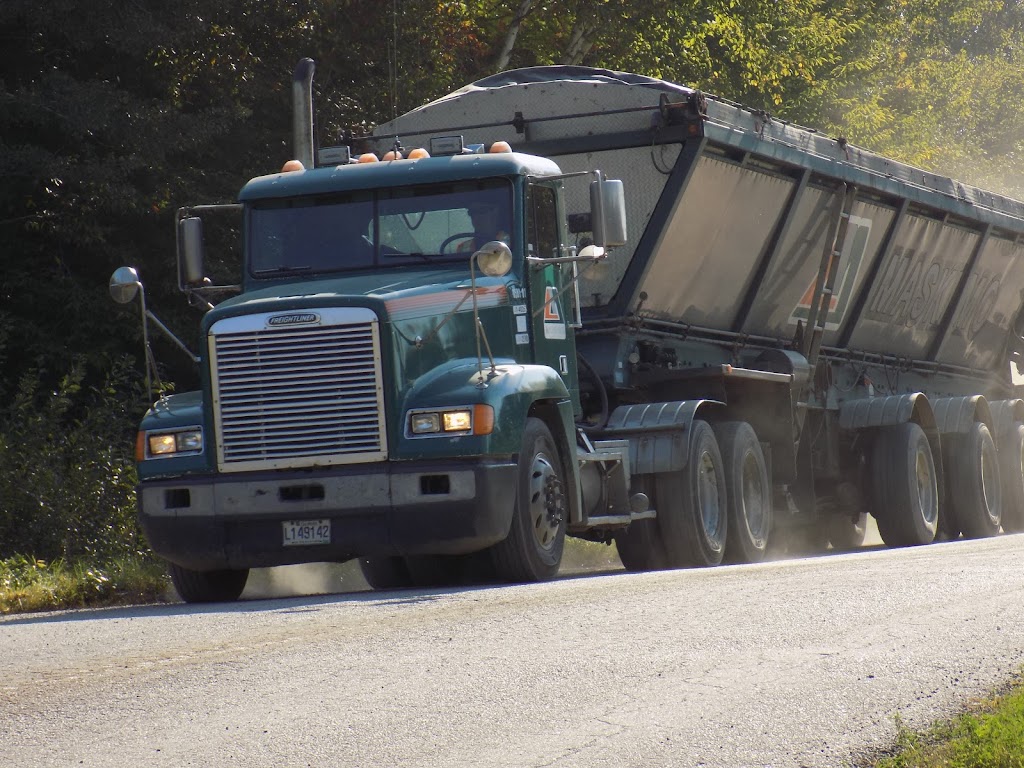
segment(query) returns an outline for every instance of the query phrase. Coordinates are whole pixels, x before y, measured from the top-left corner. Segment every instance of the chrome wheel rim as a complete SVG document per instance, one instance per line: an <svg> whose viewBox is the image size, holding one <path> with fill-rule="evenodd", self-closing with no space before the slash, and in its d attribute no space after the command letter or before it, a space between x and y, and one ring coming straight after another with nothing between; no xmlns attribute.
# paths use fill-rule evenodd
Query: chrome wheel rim
<svg viewBox="0 0 1024 768"><path fill-rule="evenodd" d="M929 528L934 528L937 523L938 514L937 501L937 491L933 469L927 453L929 447L924 443L917 452L915 474L919 507L923 519Z"/></svg>
<svg viewBox="0 0 1024 768"><path fill-rule="evenodd" d="M545 551L551 551L556 545L562 521L562 490L558 474L551 460L541 452L534 457L530 473L527 504L534 540L538 548Z"/></svg>
<svg viewBox="0 0 1024 768"><path fill-rule="evenodd" d="M713 456L707 451L702 451L698 466L697 493L701 520L705 535L708 541L717 552L722 546L720 535L722 514L718 472Z"/></svg>

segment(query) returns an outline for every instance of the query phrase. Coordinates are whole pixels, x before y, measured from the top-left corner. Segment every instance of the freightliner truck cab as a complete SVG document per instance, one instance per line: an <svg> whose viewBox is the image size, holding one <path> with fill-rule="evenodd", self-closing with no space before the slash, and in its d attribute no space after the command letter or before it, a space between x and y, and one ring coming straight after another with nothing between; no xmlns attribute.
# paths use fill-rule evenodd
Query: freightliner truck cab
<svg viewBox="0 0 1024 768"><path fill-rule="evenodd" d="M176 588L189 601L235 599L252 567L359 558L371 586L386 587L446 582L469 566L501 581L549 579L557 571L567 529L626 522L649 513L642 494L628 495L628 460L622 445L591 443L576 426L580 411L573 329L578 322L577 265L602 259L626 237L622 185L593 173L564 175L551 160L512 152L508 145L464 147L460 136L439 136L428 147L402 148L397 138L388 153L353 155L345 147L314 152L310 119L312 63L305 60L296 72L296 157L279 173L252 179L229 210L241 210L243 263L237 286L211 285L204 268L202 220L222 206L182 208L178 220L179 286L204 308L198 355L202 391L161 397L144 418L137 445L141 525L155 552L168 561ZM561 185L590 183L592 208L581 217L590 242L581 249L567 227ZM116 299L130 301L141 286L133 269L121 268L110 281ZM236 291L213 307L208 298ZM592 474L590 500L583 487Z"/></svg>

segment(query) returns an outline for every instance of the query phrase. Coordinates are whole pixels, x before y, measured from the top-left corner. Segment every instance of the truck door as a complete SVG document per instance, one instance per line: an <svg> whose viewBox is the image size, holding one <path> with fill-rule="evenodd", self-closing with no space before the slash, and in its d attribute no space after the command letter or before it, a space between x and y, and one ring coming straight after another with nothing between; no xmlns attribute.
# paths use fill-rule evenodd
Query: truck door
<svg viewBox="0 0 1024 768"><path fill-rule="evenodd" d="M578 390L576 382L576 362L573 324L575 315L573 300L575 294L570 281L572 265L552 263L541 266L535 263L529 266L530 315L533 362L549 366L561 376L573 398L574 406L578 408ZM555 188L532 183L528 189L526 219L528 256L547 258L563 255L560 248L560 231Z"/></svg>

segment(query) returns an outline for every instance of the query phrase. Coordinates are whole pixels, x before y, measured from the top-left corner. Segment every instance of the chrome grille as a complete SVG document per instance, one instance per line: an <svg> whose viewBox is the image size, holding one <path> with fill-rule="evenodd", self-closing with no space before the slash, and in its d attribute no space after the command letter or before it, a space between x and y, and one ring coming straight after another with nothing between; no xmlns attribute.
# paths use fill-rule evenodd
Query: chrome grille
<svg viewBox="0 0 1024 768"><path fill-rule="evenodd" d="M379 366L380 354L376 318L369 310L337 310L308 313L321 322L307 325L268 326L266 315L220 321L211 330L211 356L214 362L214 405L217 423L218 461L223 471L352 463L378 460L386 456L383 405Z"/></svg>

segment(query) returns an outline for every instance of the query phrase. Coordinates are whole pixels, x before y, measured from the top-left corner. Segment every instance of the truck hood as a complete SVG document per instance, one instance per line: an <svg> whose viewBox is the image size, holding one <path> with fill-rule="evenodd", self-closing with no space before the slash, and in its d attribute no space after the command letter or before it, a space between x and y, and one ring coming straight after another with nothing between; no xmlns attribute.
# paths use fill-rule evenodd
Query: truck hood
<svg viewBox="0 0 1024 768"><path fill-rule="evenodd" d="M295 282L280 282L230 298L220 303L207 317L207 322L223 316L276 311L316 306L372 305L382 301L391 319L433 314L446 310L466 297L465 308L469 309L470 274L468 269L445 269L430 268L419 270L398 270L368 274L329 276ZM506 278L489 278L477 274L478 298L482 303L493 306L498 298L507 300Z"/></svg>

